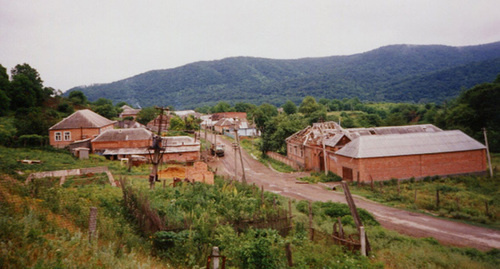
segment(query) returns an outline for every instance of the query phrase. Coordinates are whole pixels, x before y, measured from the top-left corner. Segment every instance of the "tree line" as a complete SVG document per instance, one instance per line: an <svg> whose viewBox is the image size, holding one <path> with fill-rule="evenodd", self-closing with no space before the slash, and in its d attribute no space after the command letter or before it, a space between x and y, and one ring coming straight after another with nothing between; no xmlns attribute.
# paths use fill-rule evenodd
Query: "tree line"
<svg viewBox="0 0 500 269"><path fill-rule="evenodd" d="M235 112L246 112L250 122L255 124L262 134L260 148L263 152L272 151L286 154L285 138L315 122L326 121L337 121L345 128L387 126L430 123L444 129L459 129L483 143L482 127L488 129L490 149L494 152L500 152L500 114L497 107L500 102L500 74L493 82L480 84L462 92L458 97L438 104L434 103L419 104L411 103L386 103L364 102L357 98L332 99L322 98L317 100L311 96L307 96L299 103L288 100L279 107L269 103L255 104L243 102L238 102L233 105L226 101L221 101L213 106L203 106L196 109L199 113ZM73 91L66 97L59 91L49 87L45 87L38 71L26 63L17 65L12 69L10 79L5 67L0 66L0 144L6 145L31 144L43 143L47 141L48 128L77 110L87 108L109 119L117 119L122 107L127 102L121 102L114 104L112 100L100 98L90 103L82 91ZM171 131L197 130L200 121L191 116L182 119L173 113L170 121ZM145 107L140 112L136 120L145 125L159 114L155 107ZM173 111L175 107L171 106L169 110Z"/></svg>

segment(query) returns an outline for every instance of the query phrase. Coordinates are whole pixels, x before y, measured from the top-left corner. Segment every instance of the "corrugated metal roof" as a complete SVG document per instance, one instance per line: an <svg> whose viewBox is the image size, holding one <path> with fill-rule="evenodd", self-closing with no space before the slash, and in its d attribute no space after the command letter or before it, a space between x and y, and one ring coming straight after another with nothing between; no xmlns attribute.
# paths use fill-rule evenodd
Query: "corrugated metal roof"
<svg viewBox="0 0 500 269"><path fill-rule="evenodd" d="M79 110L75 112L58 123L53 126L49 128L49 130L58 129L66 129L89 128L99 128L116 123L88 109L83 110Z"/></svg>
<svg viewBox="0 0 500 269"><path fill-rule="evenodd" d="M92 142L113 141L121 141L142 140L146 140L151 139L152 133L144 128L129 128L127 129L113 129L107 130L102 133L92 140Z"/></svg>
<svg viewBox="0 0 500 269"><path fill-rule="evenodd" d="M395 134L366 136L360 136L349 143L343 148L336 152L336 154L353 158L367 158L410 155L439 153L465 151L485 149L485 146L457 129L452 131L444 131L420 133Z"/></svg>

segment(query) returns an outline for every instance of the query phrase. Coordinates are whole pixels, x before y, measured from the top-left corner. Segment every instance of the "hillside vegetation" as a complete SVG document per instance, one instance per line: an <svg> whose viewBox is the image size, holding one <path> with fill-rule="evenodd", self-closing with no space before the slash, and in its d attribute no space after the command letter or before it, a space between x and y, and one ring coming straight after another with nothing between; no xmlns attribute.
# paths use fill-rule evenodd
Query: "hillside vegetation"
<svg viewBox="0 0 500 269"><path fill-rule="evenodd" d="M306 201L292 201L294 227L287 236L282 236L278 230L259 228L234 228L235 222L274 212L277 208L288 209L287 199L268 192L262 193L256 188L218 178L215 185L189 184L164 189L158 186L154 191L149 190L147 179L148 172L147 166L136 168L129 172L117 162L112 162L97 156L91 156L91 160L79 161L64 151L20 148L16 149L0 147L0 268L203 268L211 246L218 245L227 259L228 268L288 268L285 255L285 245L290 243L293 254L294 268L424 268L495 268L500 259L498 250L483 252L474 249L445 247L432 238L414 239L381 228L365 210L360 212L368 233L373 251L369 257L364 257L322 240L312 241L308 240L308 206ZM66 183L59 187L58 179L40 179L29 185L22 183L29 172L61 169L61 163L68 168L108 165L116 178L127 177L127 193L137 195L138 201L149 201L148 212L156 211L170 227L175 226L181 229L155 232L146 228L126 203L121 188L111 186L99 174L68 178ZM314 227L318 232L331 233L333 221L340 216L347 233L354 233L353 220L346 205L316 202L312 206L314 217ZM88 237L89 207L98 207L97 236L90 243ZM43 163L30 165L17 162L19 158L40 159Z"/></svg>
<svg viewBox="0 0 500 269"><path fill-rule="evenodd" d="M207 62L198 62L171 69L150 71L133 77L111 83L86 86L72 88L67 92L82 91L92 102L102 97L116 102L124 101L134 105L148 106L157 105L171 105L178 109L194 108L206 105L214 105L220 101L226 101L230 103L245 102L256 104L266 102L280 106L287 98L298 104L306 95L318 98L339 99L356 97L363 101L414 102L434 102L438 103L458 95L462 89L468 88L485 81L492 81L500 70L500 42L485 45L465 47L453 47L433 45L391 45L356 55L290 60L279 60L245 57L239 57Z"/></svg>

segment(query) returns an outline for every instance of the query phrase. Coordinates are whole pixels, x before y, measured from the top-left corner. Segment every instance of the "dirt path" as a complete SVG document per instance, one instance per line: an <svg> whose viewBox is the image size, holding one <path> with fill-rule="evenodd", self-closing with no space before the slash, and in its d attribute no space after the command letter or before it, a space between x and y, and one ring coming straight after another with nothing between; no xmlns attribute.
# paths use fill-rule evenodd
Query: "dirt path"
<svg viewBox="0 0 500 269"><path fill-rule="evenodd" d="M472 247L482 250L488 250L494 248L500 249L500 231L461 223L385 206L374 202L359 198L355 198L356 206L367 210L374 215L383 227L408 235L416 237L433 237L443 244L464 247ZM310 174L305 172L295 173L282 173L274 171L251 157L250 155L243 151L243 158L247 183L263 186L267 190L288 197L316 201L329 201L346 203L343 193L329 190L325 186L316 184L298 184L296 178L305 176ZM217 168L218 174L233 177L235 164L234 153L230 142L218 136L216 142L225 144L226 152L225 157L219 158L208 165ZM241 180L241 172L240 161L238 158L238 180Z"/></svg>

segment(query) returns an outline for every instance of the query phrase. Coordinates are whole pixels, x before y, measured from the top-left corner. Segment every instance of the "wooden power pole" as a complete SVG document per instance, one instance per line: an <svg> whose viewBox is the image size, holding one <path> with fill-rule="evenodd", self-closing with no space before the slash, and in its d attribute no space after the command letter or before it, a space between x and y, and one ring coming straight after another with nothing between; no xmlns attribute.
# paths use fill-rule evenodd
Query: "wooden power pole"
<svg viewBox="0 0 500 269"><path fill-rule="evenodd" d="M150 153L151 157L152 166L152 170L149 179L150 185L150 189L154 189L156 180L158 182L158 169L159 165L162 161L163 157L163 153L165 152L165 148L162 144L162 136L161 136L163 121L164 112L167 111L167 125L168 123L168 113L169 109L167 108L162 107L158 108L160 111L159 124L157 135L154 135L152 141L152 146L148 149L153 151L153 153Z"/></svg>

